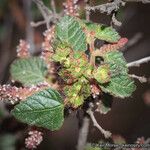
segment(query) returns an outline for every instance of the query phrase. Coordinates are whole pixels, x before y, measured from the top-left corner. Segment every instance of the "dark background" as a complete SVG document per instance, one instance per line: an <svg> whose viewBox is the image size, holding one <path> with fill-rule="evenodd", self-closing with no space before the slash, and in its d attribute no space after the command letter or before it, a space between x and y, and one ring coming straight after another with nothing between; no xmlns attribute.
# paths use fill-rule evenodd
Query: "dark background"
<svg viewBox="0 0 150 150"><path fill-rule="evenodd" d="M43 39L42 32L46 29L44 25L37 28L32 29L30 26L30 20L41 20L42 18L39 12L34 5L30 6L30 0L0 0L0 84L9 83L9 66L12 61L16 58L16 47L19 42L19 39L30 39L30 42L34 42L36 46L32 52L40 51L39 45L40 45ZM96 114L96 117L101 125L106 129L111 131L114 134L123 136L129 144L135 142L137 138L143 136L146 138L150 137L150 106L145 104L144 97L145 92L150 92L150 87L148 83L141 84L140 82L136 80L137 89L131 97L126 99L114 99L112 109L107 115ZM127 48L124 52L125 57L128 62L136 60L150 55L150 4L134 3L128 3L124 8L120 9L118 14L118 18L122 23L122 27L116 27L122 37L126 37L130 40L132 40L139 36L139 40L132 45ZM49 131L45 132L46 136L44 140L38 149L41 150L74 150L77 143L79 127L78 126L78 120L76 117L76 113L72 113L66 119L62 129L56 132L51 132ZM17 149L22 149L23 143L23 137L26 133L25 129L28 127L19 123L13 118L9 116L6 109L3 113L3 117L1 117L0 122L0 138L3 138L7 133L21 139L17 143ZM145 63L139 67L131 68L129 73L148 77L150 76L150 63ZM95 22L102 23L110 25L111 17L100 13L96 12L91 14L91 20ZM88 137L88 142L95 142L99 141L104 138L99 131L95 128L91 125ZM61 8L62 1L56 0L59 12ZM5 109L4 105L1 102L0 106L1 110ZM49 7L49 1L47 0L45 2ZM0 150L6 150L6 148L1 148L0 146ZM79 4L83 5L82 0Z"/></svg>

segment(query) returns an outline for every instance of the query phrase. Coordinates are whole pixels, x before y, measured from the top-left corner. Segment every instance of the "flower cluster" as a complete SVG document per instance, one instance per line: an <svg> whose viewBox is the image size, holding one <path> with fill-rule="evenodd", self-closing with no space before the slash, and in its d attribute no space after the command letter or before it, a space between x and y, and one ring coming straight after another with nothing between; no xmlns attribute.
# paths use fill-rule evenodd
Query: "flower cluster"
<svg viewBox="0 0 150 150"><path fill-rule="evenodd" d="M3 100L7 100L9 101L13 104L17 103L19 101L24 100L28 97L41 90L49 86L48 85L47 83L43 83L41 84L36 86L28 87L19 87L19 88L15 86L11 86L10 84L4 85L0 85L0 100L5 101Z"/></svg>
<svg viewBox="0 0 150 150"><path fill-rule="evenodd" d="M128 39L126 38L121 38L117 43L111 44L107 44L103 45L100 49L101 52L105 53L111 51L117 50L123 47L128 41Z"/></svg>
<svg viewBox="0 0 150 150"><path fill-rule="evenodd" d="M36 130L32 130L34 131L29 131L28 135L30 136L26 138L25 141L26 148L30 149L34 149L38 147L37 146L43 141L43 133Z"/></svg>
<svg viewBox="0 0 150 150"><path fill-rule="evenodd" d="M64 3L63 4L65 8L65 12L67 15L74 16L79 16L78 9L78 5L77 4L78 0L68 0Z"/></svg>
<svg viewBox="0 0 150 150"><path fill-rule="evenodd" d="M0 85L0 100L7 100L11 102L13 104L19 101L20 99L20 97L19 92L20 92L22 88L18 88L14 86L13 87L10 85Z"/></svg>
<svg viewBox="0 0 150 150"><path fill-rule="evenodd" d="M91 91L93 98L95 98L99 95L101 91L99 86L96 84L91 84L90 88L91 86Z"/></svg>
<svg viewBox="0 0 150 150"><path fill-rule="evenodd" d="M25 40L20 40L19 45L17 47L17 56L21 58L25 58L30 56L29 50L30 46Z"/></svg>
<svg viewBox="0 0 150 150"><path fill-rule="evenodd" d="M52 26L52 27L45 31L44 34L44 42L42 44L43 51L42 52L41 57L45 60L48 65L49 68L50 66L50 58L52 57L53 53L53 48L52 44L54 39L55 31L55 26Z"/></svg>

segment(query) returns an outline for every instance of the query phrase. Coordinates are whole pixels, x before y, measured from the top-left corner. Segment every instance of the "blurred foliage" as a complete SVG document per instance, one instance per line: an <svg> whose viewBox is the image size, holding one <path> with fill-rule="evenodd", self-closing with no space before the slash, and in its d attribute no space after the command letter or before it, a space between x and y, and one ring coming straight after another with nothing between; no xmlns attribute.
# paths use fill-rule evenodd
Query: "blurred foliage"
<svg viewBox="0 0 150 150"><path fill-rule="evenodd" d="M9 0L0 0L0 19L4 14L7 9L8 1Z"/></svg>
<svg viewBox="0 0 150 150"><path fill-rule="evenodd" d="M14 135L9 134L5 134L5 135L0 136L0 150L15 150L15 146L16 138Z"/></svg>

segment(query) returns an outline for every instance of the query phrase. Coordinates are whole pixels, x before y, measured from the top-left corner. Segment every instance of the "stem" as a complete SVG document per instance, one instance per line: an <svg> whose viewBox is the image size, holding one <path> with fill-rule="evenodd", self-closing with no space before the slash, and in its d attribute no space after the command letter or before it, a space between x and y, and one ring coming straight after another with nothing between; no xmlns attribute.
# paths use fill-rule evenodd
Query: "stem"
<svg viewBox="0 0 150 150"><path fill-rule="evenodd" d="M86 116L83 120L83 124L79 132L79 136L78 141L77 150L84 150L86 143L89 130L90 119L87 117Z"/></svg>
<svg viewBox="0 0 150 150"><path fill-rule="evenodd" d="M131 62L127 64L127 67L131 67L135 66L139 67L141 64L146 63L150 61L150 56L143 58L136 61Z"/></svg>
<svg viewBox="0 0 150 150"><path fill-rule="evenodd" d="M51 0L51 5L54 15L57 15L56 9L55 0Z"/></svg>
<svg viewBox="0 0 150 150"><path fill-rule="evenodd" d="M148 82L146 81L148 80L144 77L139 76L132 74L128 75L132 78L134 78L138 80L142 83Z"/></svg>
<svg viewBox="0 0 150 150"><path fill-rule="evenodd" d="M111 132L105 130L100 126L95 118L93 111L90 109L86 112L89 114L94 126L98 128L104 136L106 138L110 138L111 136Z"/></svg>
<svg viewBox="0 0 150 150"><path fill-rule="evenodd" d="M33 22L33 21L30 23L32 27L36 27L40 26L47 23L46 22L45 20L41 20L43 21Z"/></svg>
<svg viewBox="0 0 150 150"><path fill-rule="evenodd" d="M90 21L90 11L87 10L87 9L89 6L89 0L84 0L85 4L85 7L86 11L85 9L86 20L89 21Z"/></svg>

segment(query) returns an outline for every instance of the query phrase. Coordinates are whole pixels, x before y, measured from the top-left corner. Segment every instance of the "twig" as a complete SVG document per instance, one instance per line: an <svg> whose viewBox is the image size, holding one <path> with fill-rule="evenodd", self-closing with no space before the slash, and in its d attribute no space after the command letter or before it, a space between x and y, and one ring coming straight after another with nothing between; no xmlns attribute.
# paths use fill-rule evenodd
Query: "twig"
<svg viewBox="0 0 150 150"><path fill-rule="evenodd" d="M94 11L98 10L102 13L107 13L108 15L112 13L112 12L116 12L121 6L125 6L125 3L128 2L139 2L146 3L150 3L150 0L115 0L112 2L103 4L95 6L90 6L92 7L88 6L86 9L89 11Z"/></svg>
<svg viewBox="0 0 150 150"><path fill-rule="evenodd" d="M87 117L86 116L83 120L83 124L79 132L79 136L78 141L77 150L84 150L86 143L89 129L90 119Z"/></svg>
<svg viewBox="0 0 150 150"><path fill-rule="evenodd" d="M47 28L51 27L50 26L50 22L54 22L55 23L59 17L56 13L55 15L55 11L54 13L44 5L43 1L39 0L32 0L37 6L39 9L46 23Z"/></svg>
<svg viewBox="0 0 150 150"><path fill-rule="evenodd" d="M128 75L132 78L138 79L141 83L144 83L148 81L147 78L146 79L143 75L142 77L140 76L135 75L133 74Z"/></svg>
<svg viewBox="0 0 150 150"><path fill-rule="evenodd" d="M85 4L85 9L86 13L85 11L86 19L88 22L90 19L90 10L89 12L87 8L90 7L89 4L89 0L84 0Z"/></svg>
<svg viewBox="0 0 150 150"><path fill-rule="evenodd" d="M32 27L36 27L40 26L47 23L46 22L44 19L43 21L33 22L33 21L30 23Z"/></svg>
<svg viewBox="0 0 150 150"><path fill-rule="evenodd" d="M56 9L55 0L51 0L51 5L54 15L57 15Z"/></svg>
<svg viewBox="0 0 150 150"><path fill-rule="evenodd" d="M117 11L118 10L120 6L124 6L125 4L125 2L121 0L115 0L112 2L108 3L95 6L85 8L89 11L94 11L98 10L102 13L105 13L110 14L114 11Z"/></svg>
<svg viewBox="0 0 150 150"><path fill-rule="evenodd" d="M111 132L109 131L104 130L98 123L96 119L95 118L93 111L89 108L87 111L88 115L89 114L94 126L98 128L104 136L106 138L107 138L111 137Z"/></svg>
<svg viewBox="0 0 150 150"><path fill-rule="evenodd" d="M139 67L141 64L146 63L150 61L150 56L143 58L139 60L131 62L127 64L127 67L131 67L135 66Z"/></svg>
<svg viewBox="0 0 150 150"><path fill-rule="evenodd" d="M112 18L112 23L117 26L121 26L123 24L121 22L116 19L116 17L115 13L113 13Z"/></svg>
<svg viewBox="0 0 150 150"><path fill-rule="evenodd" d="M130 2L139 2L146 3L150 3L150 0L125 0L123 1Z"/></svg>
<svg viewBox="0 0 150 150"><path fill-rule="evenodd" d="M30 53L34 53L35 49L34 38L34 31L32 27L31 28L30 23L32 19L31 9L31 5L32 1L29 1L23 0L23 2L25 10L26 20L27 20L26 25L26 39L30 46Z"/></svg>

